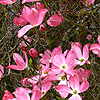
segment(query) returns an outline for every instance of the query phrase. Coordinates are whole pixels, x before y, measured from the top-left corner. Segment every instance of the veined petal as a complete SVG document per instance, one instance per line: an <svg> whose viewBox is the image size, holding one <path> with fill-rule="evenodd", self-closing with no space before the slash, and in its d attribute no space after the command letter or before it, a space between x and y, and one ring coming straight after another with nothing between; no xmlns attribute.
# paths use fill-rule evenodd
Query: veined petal
<svg viewBox="0 0 100 100"><path fill-rule="evenodd" d="M63 21L62 20L61 16L59 16L56 14L52 15L47 21L47 24L50 26L55 27L59 25L61 25L59 24Z"/></svg>
<svg viewBox="0 0 100 100"><path fill-rule="evenodd" d="M54 54L56 55L52 57L52 63L56 66L60 68L61 66L61 65L65 64L65 56L62 54Z"/></svg>
<svg viewBox="0 0 100 100"><path fill-rule="evenodd" d="M80 60L80 58L84 57L82 55L81 48L75 45L73 45L72 50L73 51L74 51L78 59Z"/></svg>
<svg viewBox="0 0 100 100"><path fill-rule="evenodd" d="M48 11L47 9L40 9L39 12L38 20L37 21L37 25L36 26L40 25L40 23L41 25L43 21L45 16Z"/></svg>
<svg viewBox="0 0 100 100"><path fill-rule="evenodd" d="M31 12L32 14L32 9L26 6L25 5L21 13L21 14L25 20L29 22L29 16Z"/></svg>
<svg viewBox="0 0 100 100"><path fill-rule="evenodd" d="M73 65L76 65L76 55L73 51L69 51L66 57L66 65L71 66L69 67L73 67Z"/></svg>
<svg viewBox="0 0 100 100"><path fill-rule="evenodd" d="M14 61L16 62L17 66L25 66L25 63L21 55L17 53L14 53L13 56Z"/></svg>
<svg viewBox="0 0 100 100"><path fill-rule="evenodd" d="M76 94L74 95L73 95L67 100L81 100L83 99L79 96L81 95Z"/></svg>
<svg viewBox="0 0 100 100"><path fill-rule="evenodd" d="M25 26L18 31L18 34L17 35L19 39L21 37L30 29L34 27L31 25L27 25Z"/></svg>
<svg viewBox="0 0 100 100"><path fill-rule="evenodd" d="M72 93L72 90L66 85L59 85L54 87L57 92L59 92L59 93L63 99L67 97L68 95L68 93Z"/></svg>
<svg viewBox="0 0 100 100"><path fill-rule="evenodd" d="M79 80L78 76L76 74L75 76L71 76L69 79L69 84L72 89L78 89L80 84L78 83L80 83Z"/></svg>
<svg viewBox="0 0 100 100"><path fill-rule="evenodd" d="M100 44L100 36L99 34L97 39L99 44Z"/></svg>
<svg viewBox="0 0 100 100"><path fill-rule="evenodd" d="M14 99L14 96L7 90L5 90L5 92L3 96L2 100L7 100L12 99L10 100Z"/></svg>
<svg viewBox="0 0 100 100"><path fill-rule="evenodd" d="M33 11L29 14L28 18L29 16L29 22L32 26L36 26L38 19L39 15L39 11L35 8L30 9Z"/></svg>
<svg viewBox="0 0 100 100"><path fill-rule="evenodd" d="M79 89L80 93L86 91L89 87L89 83L85 78L79 87Z"/></svg>
<svg viewBox="0 0 100 100"><path fill-rule="evenodd" d="M22 4L26 3L27 2L31 2L40 1L42 0L22 0Z"/></svg>
<svg viewBox="0 0 100 100"><path fill-rule="evenodd" d="M87 44L83 47L83 57L87 60L89 57L89 43Z"/></svg>
<svg viewBox="0 0 100 100"><path fill-rule="evenodd" d="M96 50L96 49L100 50L100 45L96 43L91 45L89 50Z"/></svg>
<svg viewBox="0 0 100 100"><path fill-rule="evenodd" d="M11 65L7 66L7 69L11 69L18 70L24 70L25 68L25 66L20 66L14 65Z"/></svg>
<svg viewBox="0 0 100 100"><path fill-rule="evenodd" d="M40 100L41 96L41 91L38 86L35 86L33 90L33 93L31 97L31 100Z"/></svg>
<svg viewBox="0 0 100 100"><path fill-rule="evenodd" d="M7 5L8 4L12 4L12 1L10 0L0 0L0 4Z"/></svg>
<svg viewBox="0 0 100 100"><path fill-rule="evenodd" d="M16 96L17 100L30 100L30 97L26 89L21 87L19 87L12 93Z"/></svg>

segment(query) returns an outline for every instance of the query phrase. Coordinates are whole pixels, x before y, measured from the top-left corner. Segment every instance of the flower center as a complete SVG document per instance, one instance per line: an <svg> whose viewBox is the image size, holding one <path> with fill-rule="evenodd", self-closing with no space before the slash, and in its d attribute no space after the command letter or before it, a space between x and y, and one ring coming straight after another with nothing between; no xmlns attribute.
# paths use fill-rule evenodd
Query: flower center
<svg viewBox="0 0 100 100"><path fill-rule="evenodd" d="M74 89L73 94L77 94L77 90L75 90Z"/></svg>
<svg viewBox="0 0 100 100"><path fill-rule="evenodd" d="M42 95L45 94L45 91L42 91Z"/></svg>
<svg viewBox="0 0 100 100"><path fill-rule="evenodd" d="M84 58L82 58L81 57L80 62L83 62L84 60Z"/></svg>
<svg viewBox="0 0 100 100"><path fill-rule="evenodd" d="M63 67L61 68L66 69L66 66L64 65L61 66Z"/></svg>
<svg viewBox="0 0 100 100"><path fill-rule="evenodd" d="M62 77L61 75L61 79L64 81L66 79L64 74Z"/></svg>
<svg viewBox="0 0 100 100"><path fill-rule="evenodd" d="M47 74L47 72L44 72L44 74Z"/></svg>

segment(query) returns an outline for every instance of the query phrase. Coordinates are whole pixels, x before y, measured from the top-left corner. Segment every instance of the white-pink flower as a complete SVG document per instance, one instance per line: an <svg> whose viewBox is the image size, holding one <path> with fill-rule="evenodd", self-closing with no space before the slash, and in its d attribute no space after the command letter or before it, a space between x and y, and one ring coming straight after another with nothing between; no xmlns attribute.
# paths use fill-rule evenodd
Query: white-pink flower
<svg viewBox="0 0 100 100"><path fill-rule="evenodd" d="M75 45L73 46L72 47L72 51L74 51L76 55L77 59L77 64L82 65L86 63L90 64L89 59L88 61L89 57L89 44L86 44L83 48L82 52L80 47Z"/></svg>
<svg viewBox="0 0 100 100"><path fill-rule="evenodd" d="M67 100L82 100L82 99L79 94L80 93L84 92L85 91L89 88L89 83L85 78L81 84L80 83L80 82L77 75L73 76L72 75L69 79L69 86L65 85L59 85L54 87L56 91L60 93L60 94L63 99L67 97L69 93L73 95Z"/></svg>
<svg viewBox="0 0 100 100"><path fill-rule="evenodd" d="M47 9L43 9L42 7L42 9L30 8L26 6L25 5L22 11L22 15L26 21L27 21L31 24L25 26L19 30L17 35L18 37L19 38L23 36L28 30L32 28L40 25L40 23L41 25L43 21L46 13L48 10Z"/></svg>

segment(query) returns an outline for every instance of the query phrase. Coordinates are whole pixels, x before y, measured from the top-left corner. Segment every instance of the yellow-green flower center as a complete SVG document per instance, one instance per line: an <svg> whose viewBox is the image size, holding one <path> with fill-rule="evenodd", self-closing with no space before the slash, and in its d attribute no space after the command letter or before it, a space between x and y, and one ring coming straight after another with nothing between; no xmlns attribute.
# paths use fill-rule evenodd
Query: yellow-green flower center
<svg viewBox="0 0 100 100"><path fill-rule="evenodd" d="M84 58L80 59L80 62L83 62L84 60Z"/></svg>
<svg viewBox="0 0 100 100"><path fill-rule="evenodd" d="M61 68L66 69L66 66L64 65L61 66L63 67Z"/></svg>
<svg viewBox="0 0 100 100"><path fill-rule="evenodd" d="M45 91L42 91L42 94L45 94Z"/></svg>
<svg viewBox="0 0 100 100"><path fill-rule="evenodd" d="M64 74L62 77L61 75L61 79L64 81L66 78Z"/></svg>
<svg viewBox="0 0 100 100"><path fill-rule="evenodd" d="M77 90L75 90L74 89L73 94L77 94Z"/></svg>
<svg viewBox="0 0 100 100"><path fill-rule="evenodd" d="M47 72L44 72L44 74L47 74Z"/></svg>

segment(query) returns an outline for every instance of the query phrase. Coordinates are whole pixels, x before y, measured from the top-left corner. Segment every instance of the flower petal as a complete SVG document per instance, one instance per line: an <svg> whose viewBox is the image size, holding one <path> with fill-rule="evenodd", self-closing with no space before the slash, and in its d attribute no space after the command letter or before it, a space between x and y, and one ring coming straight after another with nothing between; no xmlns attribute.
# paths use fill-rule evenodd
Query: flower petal
<svg viewBox="0 0 100 100"><path fill-rule="evenodd" d="M25 68L25 66L21 67L23 66L12 65L10 65L5 68L9 69L20 70L24 70Z"/></svg>
<svg viewBox="0 0 100 100"><path fill-rule="evenodd" d="M87 60L89 57L89 43L87 44L83 47L83 57Z"/></svg>
<svg viewBox="0 0 100 100"><path fill-rule="evenodd" d="M72 95L68 100L82 100L80 96L81 95L76 94L78 95L74 94L76 95Z"/></svg>
<svg viewBox="0 0 100 100"><path fill-rule="evenodd" d="M68 95L68 93L72 93L72 90L66 85L59 85L54 87L57 92L59 92L59 93L63 99L67 97Z"/></svg>
<svg viewBox="0 0 100 100"><path fill-rule="evenodd" d="M17 35L19 39L21 37L30 29L34 27L31 25L27 25L25 26L18 31L18 34Z"/></svg>
<svg viewBox="0 0 100 100"><path fill-rule="evenodd" d="M89 87L89 83L85 78L79 87L79 89L80 93L86 91Z"/></svg>
<svg viewBox="0 0 100 100"><path fill-rule="evenodd" d="M16 96L17 100L30 100L30 97L27 90L25 88L19 87L12 93Z"/></svg>

